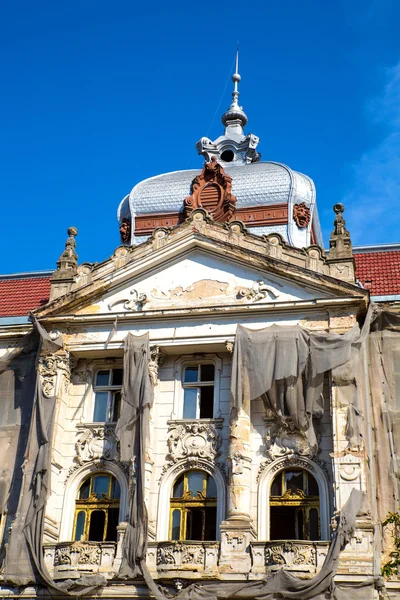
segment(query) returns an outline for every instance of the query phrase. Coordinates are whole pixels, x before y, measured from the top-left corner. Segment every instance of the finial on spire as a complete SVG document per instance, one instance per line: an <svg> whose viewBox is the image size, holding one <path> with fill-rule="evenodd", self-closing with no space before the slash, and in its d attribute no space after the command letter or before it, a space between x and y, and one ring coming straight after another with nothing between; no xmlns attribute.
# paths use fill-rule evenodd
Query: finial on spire
<svg viewBox="0 0 400 600"><path fill-rule="evenodd" d="M238 85L241 80L241 77L238 71L239 57L239 44L237 44L235 64L235 72L232 76L232 80L234 84L234 88L232 94L232 102L230 108L226 111L222 117L222 122L227 129L230 128L235 130L239 133L243 134L243 127L247 124L248 120L247 116L238 102L239 96Z"/></svg>

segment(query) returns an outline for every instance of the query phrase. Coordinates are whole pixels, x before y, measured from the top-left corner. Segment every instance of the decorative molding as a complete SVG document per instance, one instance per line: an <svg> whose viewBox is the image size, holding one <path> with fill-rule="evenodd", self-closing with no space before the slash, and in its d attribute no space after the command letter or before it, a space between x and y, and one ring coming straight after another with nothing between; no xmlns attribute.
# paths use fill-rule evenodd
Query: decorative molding
<svg viewBox="0 0 400 600"><path fill-rule="evenodd" d="M245 224L252 227L256 227L272 225L285 225L288 221L288 209L287 204L283 203L274 205L242 208L237 208L234 215L236 220L240 220ZM151 235L154 230L158 228L169 228L177 226L181 221L181 213L177 212L171 212L169 213L160 213L148 215L137 215L135 218L135 235L140 236Z"/></svg>
<svg viewBox="0 0 400 600"><path fill-rule="evenodd" d="M110 311L119 304L123 304L124 308L128 310L139 312L143 309L144 304L148 303L147 294L139 292L134 288L129 292L134 298L126 298L118 299L114 301L107 306Z"/></svg>
<svg viewBox="0 0 400 600"><path fill-rule="evenodd" d="M54 566L68 565L72 567L79 565L100 565L102 552L99 544L89 544L80 542L76 542L72 544L56 546L54 560Z"/></svg>
<svg viewBox="0 0 400 600"><path fill-rule="evenodd" d="M274 543L266 544L265 549L265 566L283 566L294 567L307 566L315 568L317 567L317 548L312 544L307 545L291 541L290 541L279 544Z"/></svg>
<svg viewBox="0 0 400 600"><path fill-rule="evenodd" d="M304 202L300 202L302 203L294 204L293 209L293 219L299 229L303 229L307 228L310 222L311 218L311 212L309 206Z"/></svg>
<svg viewBox="0 0 400 600"><path fill-rule="evenodd" d="M171 465L182 459L192 459L194 458L207 459L213 462L218 455L222 440L216 429L222 429L223 419L216 419L216 420L204 422L200 421L186 421L180 420L168 422L169 428L168 437L167 441L169 450L168 458Z"/></svg>
<svg viewBox="0 0 400 600"><path fill-rule="evenodd" d="M166 354L161 350L160 346L156 345L150 345L150 360L148 366L151 378L154 386L158 385L158 371L160 366L162 366L166 358Z"/></svg>
<svg viewBox="0 0 400 600"><path fill-rule="evenodd" d="M242 288L239 293L239 295L255 303L261 300L269 299L273 301L280 297L282 294L274 288L267 284L262 280L256 280L253 284L252 288Z"/></svg>
<svg viewBox="0 0 400 600"><path fill-rule="evenodd" d="M115 433L115 427L107 424L98 426L81 425L77 425L78 431L78 437L75 446L76 455L75 459L80 466L86 462L95 461L100 459L114 461L119 459L119 453L118 442Z"/></svg>
<svg viewBox="0 0 400 600"><path fill-rule="evenodd" d="M127 218L123 218L119 229L121 241L124 245L130 242L131 236L131 219Z"/></svg>
<svg viewBox="0 0 400 600"><path fill-rule="evenodd" d="M192 182L191 187L192 195L187 197L184 202L184 213L186 218L189 217L193 210L200 208L206 209L217 222L229 221L232 217L234 213L236 204L236 198L232 193L232 179L218 162L214 155L209 162L204 164L201 174L195 177Z"/></svg>
<svg viewBox="0 0 400 600"><path fill-rule="evenodd" d="M290 417L281 417L279 421L268 418L265 419L266 425L266 433L264 437L266 447L265 454L271 461L284 456L294 456L292 455L306 456L310 458L314 455L315 451L311 446L305 434L297 429Z"/></svg>
<svg viewBox="0 0 400 600"><path fill-rule="evenodd" d="M157 555L157 566L164 565L179 567L187 565L204 565L205 555L205 551L202 545L195 545L179 542L164 544L158 544Z"/></svg>
<svg viewBox="0 0 400 600"><path fill-rule="evenodd" d="M69 353L64 353L60 354L48 354L39 358L38 371L40 375L41 379L43 394L47 399L56 395L57 381L57 375L62 375L64 384L65 391L67 392L71 377L71 369L76 365L76 361L70 357Z"/></svg>

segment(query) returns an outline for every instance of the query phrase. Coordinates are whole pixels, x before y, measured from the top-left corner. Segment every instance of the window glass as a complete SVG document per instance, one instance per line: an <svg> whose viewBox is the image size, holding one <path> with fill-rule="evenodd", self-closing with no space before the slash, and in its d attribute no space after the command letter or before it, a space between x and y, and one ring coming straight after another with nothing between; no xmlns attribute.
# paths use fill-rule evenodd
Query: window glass
<svg viewBox="0 0 400 600"><path fill-rule="evenodd" d="M187 532L186 539L194 541L195 540L200 542L203 538L203 529L204 511L199 508L192 508L187 511Z"/></svg>
<svg viewBox="0 0 400 600"><path fill-rule="evenodd" d="M108 370L98 371L96 378L96 387L104 386L108 386L109 382L109 377L110 371Z"/></svg>
<svg viewBox="0 0 400 600"><path fill-rule="evenodd" d="M186 383L190 383L197 382L198 380L198 366L191 366L185 368L184 377L184 382Z"/></svg>
<svg viewBox="0 0 400 600"><path fill-rule="evenodd" d="M109 508L107 512L108 512L107 526L106 541L117 541L117 527L119 523L119 508Z"/></svg>
<svg viewBox="0 0 400 600"><path fill-rule="evenodd" d="M212 418L213 416L214 391L214 386L205 386L200 388L200 411L199 418Z"/></svg>
<svg viewBox="0 0 400 600"><path fill-rule="evenodd" d="M217 496L217 490L214 478L212 476L208 475L207 476L207 497L214 498L218 497Z"/></svg>
<svg viewBox="0 0 400 600"><path fill-rule="evenodd" d="M112 372L112 385L117 386L115 385L122 386L122 382L123 370L121 369L113 369Z"/></svg>
<svg viewBox="0 0 400 600"><path fill-rule="evenodd" d="M113 477L112 482L111 497L114 499L119 499L121 494L120 485L117 479Z"/></svg>
<svg viewBox="0 0 400 600"><path fill-rule="evenodd" d="M113 422L117 422L119 418L120 414L121 400L121 393L116 391L113 395L113 409L112 420Z"/></svg>
<svg viewBox="0 0 400 600"><path fill-rule="evenodd" d="M77 515L76 520L75 533L74 540L77 541L81 541L81 539L83 539L85 523L85 513L84 511L80 511Z"/></svg>
<svg viewBox="0 0 400 600"><path fill-rule="evenodd" d="M184 391L184 398L183 419L197 419L197 400L198 388L191 388L186 388Z"/></svg>
<svg viewBox="0 0 400 600"><path fill-rule="evenodd" d="M172 516L172 528L171 539L174 540L179 540L180 538L180 532L181 514L180 510L177 509L173 511Z"/></svg>
<svg viewBox="0 0 400 600"><path fill-rule="evenodd" d="M173 497L177 498L181 498L183 496L184 484L184 477L182 474L177 480L173 488Z"/></svg>
<svg viewBox="0 0 400 600"><path fill-rule="evenodd" d="M318 540L319 538L318 523L319 525L318 512L316 508L311 508L309 515L309 524L310 528L309 537L312 540Z"/></svg>
<svg viewBox="0 0 400 600"><path fill-rule="evenodd" d="M308 496L318 496L319 492L318 485L314 477L310 474L308 474Z"/></svg>
<svg viewBox="0 0 400 600"><path fill-rule="evenodd" d="M93 484L92 488L98 499L100 499L104 497L108 497L109 493L109 482L110 478L106 475L98 475L93 478Z"/></svg>
<svg viewBox="0 0 400 600"><path fill-rule="evenodd" d="M90 479L88 479L80 486L79 495L79 499L85 499L89 498L90 484Z"/></svg>
<svg viewBox="0 0 400 600"><path fill-rule="evenodd" d="M95 392L95 401L93 418L93 422L103 422L107 421L107 414L108 396L108 392Z"/></svg>
<svg viewBox="0 0 400 600"><path fill-rule="evenodd" d="M285 478L286 490L290 490L294 493L296 493L298 489L304 491L303 475L303 471L285 471Z"/></svg>
<svg viewBox="0 0 400 600"><path fill-rule="evenodd" d="M190 471L188 474L188 491L191 491L193 496L198 496L198 492L203 493L204 472L195 471Z"/></svg>
<svg viewBox="0 0 400 600"><path fill-rule="evenodd" d="M282 494L282 474L278 473L273 482L271 488L271 495L274 496L281 496Z"/></svg>
<svg viewBox="0 0 400 600"><path fill-rule="evenodd" d="M202 364L201 367L201 376L200 381L205 382L214 381L214 371L215 369L213 364Z"/></svg>
<svg viewBox="0 0 400 600"><path fill-rule="evenodd" d="M90 521L88 541L104 541L104 534L105 520L106 514L104 510L94 510L90 516Z"/></svg>

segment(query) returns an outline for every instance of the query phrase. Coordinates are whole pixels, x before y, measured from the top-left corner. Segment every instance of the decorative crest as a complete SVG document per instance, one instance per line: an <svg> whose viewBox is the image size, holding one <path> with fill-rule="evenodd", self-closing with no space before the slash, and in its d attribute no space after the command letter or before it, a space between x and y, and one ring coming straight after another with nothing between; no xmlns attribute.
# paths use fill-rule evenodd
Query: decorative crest
<svg viewBox="0 0 400 600"><path fill-rule="evenodd" d="M232 178L226 174L223 168L217 161L214 155L209 162L204 164L201 174L193 179L191 187L192 195L186 198L184 202L184 206L185 218L189 217L193 210L201 208L207 210L217 222L229 221L232 217L234 213L236 204L236 198L232 193Z"/></svg>

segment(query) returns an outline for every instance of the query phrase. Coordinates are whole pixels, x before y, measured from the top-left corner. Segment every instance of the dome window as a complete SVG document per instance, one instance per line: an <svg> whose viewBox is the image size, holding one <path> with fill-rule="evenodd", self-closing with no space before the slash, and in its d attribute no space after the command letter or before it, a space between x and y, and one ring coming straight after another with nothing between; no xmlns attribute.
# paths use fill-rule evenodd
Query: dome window
<svg viewBox="0 0 400 600"><path fill-rule="evenodd" d="M224 150L221 155L221 160L223 160L225 162L231 162L233 161L235 156L233 151L229 149L225 150Z"/></svg>

